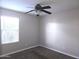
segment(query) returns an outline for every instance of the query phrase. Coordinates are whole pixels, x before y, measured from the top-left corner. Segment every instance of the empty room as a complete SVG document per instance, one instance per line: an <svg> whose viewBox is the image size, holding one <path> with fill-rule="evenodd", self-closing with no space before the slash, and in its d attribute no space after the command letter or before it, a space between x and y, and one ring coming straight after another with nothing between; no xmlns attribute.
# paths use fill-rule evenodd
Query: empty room
<svg viewBox="0 0 79 59"><path fill-rule="evenodd" d="M79 59L79 0L0 0L0 59Z"/></svg>

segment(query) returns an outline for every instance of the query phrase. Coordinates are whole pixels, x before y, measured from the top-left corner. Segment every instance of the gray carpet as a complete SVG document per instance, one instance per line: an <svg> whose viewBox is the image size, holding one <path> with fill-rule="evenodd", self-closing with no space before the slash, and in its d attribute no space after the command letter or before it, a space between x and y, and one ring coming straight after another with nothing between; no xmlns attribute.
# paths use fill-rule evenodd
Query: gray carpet
<svg viewBox="0 0 79 59"><path fill-rule="evenodd" d="M6 57L0 58L1 59L75 59L77 58L73 58L69 56L65 55L62 54L48 49L43 47L39 47L41 46L30 49L17 53L9 55L11 57Z"/></svg>

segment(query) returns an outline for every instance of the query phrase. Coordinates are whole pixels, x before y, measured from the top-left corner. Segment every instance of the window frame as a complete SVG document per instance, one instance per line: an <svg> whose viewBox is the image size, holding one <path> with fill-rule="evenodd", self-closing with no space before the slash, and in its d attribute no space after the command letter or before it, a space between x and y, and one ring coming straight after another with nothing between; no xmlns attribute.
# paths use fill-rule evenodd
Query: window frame
<svg viewBox="0 0 79 59"><path fill-rule="evenodd" d="M9 29L6 30L2 29L2 25L1 26L1 44L9 44L19 42L19 23L19 17L7 16L2 15L1 17L1 21L4 20L8 20L6 19L2 19L2 17L8 17L9 19L14 18L12 19L17 19L18 23L17 27L18 25L17 29L18 27L18 29L14 30L7 30ZM6 32L7 31L11 31L9 33L12 31L13 31L12 35L15 31L18 31L18 35L17 33L18 37L17 40L12 41L11 42L9 38L9 41L5 42L3 42L3 40L2 36L4 30ZM0 23L2 24L2 22ZM15 36L14 35L14 37L15 37ZM7 38L7 40L8 40L8 39Z"/></svg>

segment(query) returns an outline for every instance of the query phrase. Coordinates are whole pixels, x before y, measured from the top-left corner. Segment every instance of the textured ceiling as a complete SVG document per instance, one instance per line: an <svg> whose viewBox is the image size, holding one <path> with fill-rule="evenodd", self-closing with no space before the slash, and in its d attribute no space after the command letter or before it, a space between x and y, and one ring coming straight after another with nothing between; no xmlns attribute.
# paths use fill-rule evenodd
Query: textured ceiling
<svg viewBox="0 0 79 59"><path fill-rule="evenodd" d="M22 12L26 12L33 9L34 6L39 3L43 5L51 5L52 9L51 8L51 12L56 12L60 11L74 8L79 7L79 0L0 0L0 7L1 7L13 10Z"/></svg>

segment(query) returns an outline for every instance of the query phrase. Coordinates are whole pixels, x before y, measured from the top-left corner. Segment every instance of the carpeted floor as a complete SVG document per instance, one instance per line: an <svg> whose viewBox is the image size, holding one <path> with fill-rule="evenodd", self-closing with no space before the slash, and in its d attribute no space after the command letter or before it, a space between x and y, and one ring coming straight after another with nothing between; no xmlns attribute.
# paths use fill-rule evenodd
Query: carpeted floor
<svg viewBox="0 0 79 59"><path fill-rule="evenodd" d="M8 56L10 57L6 57L0 58L1 59L76 59L66 55L64 55L60 53L50 50L46 48L42 47L38 46L40 47L37 47L30 49L17 53L10 55Z"/></svg>

